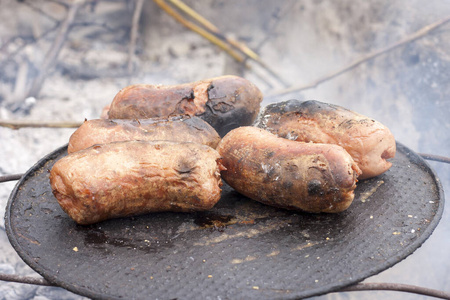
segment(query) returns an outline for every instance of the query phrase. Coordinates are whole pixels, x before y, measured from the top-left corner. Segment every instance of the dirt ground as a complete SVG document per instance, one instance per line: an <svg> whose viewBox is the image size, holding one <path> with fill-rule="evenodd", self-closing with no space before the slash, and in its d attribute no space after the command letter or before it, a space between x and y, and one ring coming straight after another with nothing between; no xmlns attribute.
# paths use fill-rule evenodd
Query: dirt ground
<svg viewBox="0 0 450 300"><path fill-rule="evenodd" d="M314 99L341 105L379 120L390 128L397 140L415 151L450 157L450 122L447 116L450 111L450 53L449 24L360 64L310 89L281 93L286 88L309 84L327 76L361 58L410 36L418 30L450 15L450 4L440 1L340 1L324 0L280 1L257 0L236 1L186 1L192 8L211 21L225 34L246 43L278 76L272 74L258 63L247 60L251 68L247 68L207 40L181 25L163 11L152 1L144 1L134 53L131 57L131 73L128 68L130 40L136 1L128 0L92 1L80 8L57 55L51 59L39 93L31 96L29 91L45 64L59 31L67 16L68 9L56 1L26 1L0 0L0 121L78 122L99 117L102 110L120 89L133 83L176 84L229 74L239 75L253 81L265 95L263 104L290 99ZM370 282L400 282L449 291L446 278L450 275L450 265L446 260L450 247L450 211L446 209L440 225L430 239L412 255L392 268L366 280ZM75 128L24 128L16 130L0 126L0 175L23 173L44 156L67 142ZM0 299L79 299L83 298L62 289L0 282ZM0 273L27 275L36 275L16 254L8 242L2 218L0 224ZM416 295L379 292L329 294L315 299L376 299L388 296L393 299L422 299ZM440 178L446 192L450 190L450 171L447 164L430 162ZM0 183L0 215L4 216L6 204L15 182Z"/></svg>

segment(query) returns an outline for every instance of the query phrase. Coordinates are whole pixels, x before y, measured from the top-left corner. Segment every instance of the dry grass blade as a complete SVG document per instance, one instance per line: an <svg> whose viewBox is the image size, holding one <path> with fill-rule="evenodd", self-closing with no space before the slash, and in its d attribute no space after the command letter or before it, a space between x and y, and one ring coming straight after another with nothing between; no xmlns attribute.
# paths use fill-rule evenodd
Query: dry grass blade
<svg viewBox="0 0 450 300"><path fill-rule="evenodd" d="M206 30L188 21L181 15L176 12L162 0L155 0L156 3L179 22L185 26L201 35L224 50L239 62L243 62L247 58L252 59L265 69L277 80L285 86L288 84L273 70L267 64L263 62L259 55L252 50L245 44L231 37L224 35L216 26L180 0L168 0L171 4L203 26ZM233 50L236 49L245 56L243 57L237 54L238 53ZM245 66L249 68L248 64Z"/></svg>
<svg viewBox="0 0 450 300"><path fill-rule="evenodd" d="M260 57L252 50L249 47L235 39L234 38L228 37L221 33L219 29L215 25L205 18L199 14L183 2L179 0L169 0L172 4L206 28L208 30L213 33L219 38L230 44L235 47L242 52L248 57L256 61L261 61Z"/></svg>
<svg viewBox="0 0 450 300"><path fill-rule="evenodd" d="M183 18L183 16L178 13L173 9L163 0L154 0L155 3L168 14L180 23L189 29L193 31L207 39L211 42L215 44L226 52L232 57L239 62L244 62L244 57L232 49L228 44L217 38L217 37L206 30L191 22Z"/></svg>
<svg viewBox="0 0 450 300"><path fill-rule="evenodd" d="M449 22L450 20L450 16L445 18L432 24L426 26L412 34L393 44L381 49L372 52L354 61L348 65L328 74L309 83L304 85L300 85L292 86L286 89L280 90L273 93L272 95L280 95L310 89L315 87L322 83L330 80L366 62L406 44L421 38L423 37L432 31Z"/></svg>
<svg viewBox="0 0 450 300"><path fill-rule="evenodd" d="M201 24L210 31L215 33L219 33L219 29L213 24L205 18L199 14L198 13L183 2L179 0L169 0L172 4L185 13Z"/></svg>

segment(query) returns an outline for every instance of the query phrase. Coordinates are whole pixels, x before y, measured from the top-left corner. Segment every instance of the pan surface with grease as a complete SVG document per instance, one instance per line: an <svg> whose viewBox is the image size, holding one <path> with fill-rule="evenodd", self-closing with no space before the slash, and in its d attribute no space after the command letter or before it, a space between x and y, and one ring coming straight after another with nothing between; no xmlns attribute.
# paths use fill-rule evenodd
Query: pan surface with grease
<svg viewBox="0 0 450 300"><path fill-rule="evenodd" d="M386 269L408 256L428 238L438 223L443 211L444 199L440 182L426 162L406 147L398 144L398 152L391 169L380 176L359 183L354 202L347 211L337 214L311 214L287 211L263 205L244 197L225 184L221 200L211 211L199 213L159 213L130 218L111 220L88 226L76 225L61 209L52 194L48 178L48 171L57 160L66 155L66 147L62 147L44 158L28 171L18 183L9 200L5 220L9 240L23 260L48 280L71 291L89 297L101 299L129 298L199 299L214 298L247 299L300 298L327 293L357 282Z"/></svg>

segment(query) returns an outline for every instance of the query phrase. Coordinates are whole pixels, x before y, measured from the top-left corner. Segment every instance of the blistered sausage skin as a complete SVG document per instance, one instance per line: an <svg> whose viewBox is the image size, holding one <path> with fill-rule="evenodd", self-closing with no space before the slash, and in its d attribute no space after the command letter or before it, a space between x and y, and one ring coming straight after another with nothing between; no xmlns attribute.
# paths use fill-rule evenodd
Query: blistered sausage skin
<svg viewBox="0 0 450 300"><path fill-rule="evenodd" d="M273 206L310 212L325 212L334 213L344 211L352 203L358 175L360 171L349 154L341 146L325 144L303 143L280 138L262 129L254 127L241 127L231 131L222 139L217 149L222 157L222 163L226 169L221 173L224 180L238 192L254 200Z"/></svg>
<svg viewBox="0 0 450 300"><path fill-rule="evenodd" d="M217 151L207 146L194 143L179 143L167 141L126 141L94 146L68 155L56 162L50 173L50 181L53 193L63 210L74 220L79 224L92 224L106 219L144 214L150 212L173 211L182 212L207 210L212 208L220 198L221 192L221 184L220 171L222 167L219 161L219 155Z"/></svg>
<svg viewBox="0 0 450 300"><path fill-rule="evenodd" d="M194 142L206 145L215 149L221 138L216 131L207 123L199 118L186 116L177 116L168 118L138 119L130 120L132 119L97 119L86 121L70 136L68 147L68 153L75 152L97 144L102 144L119 141L136 140L143 140L147 141L156 140L167 140L181 142Z"/></svg>
<svg viewBox="0 0 450 300"><path fill-rule="evenodd" d="M387 127L375 120L339 106L312 100L308 101L289 100L268 105L263 109L255 125L268 131L280 137L303 142L326 143L340 145L350 154L358 165L362 172L358 179L365 179L377 176L388 170L393 165L388 159L395 157L396 147L395 138Z"/></svg>
<svg viewBox="0 0 450 300"><path fill-rule="evenodd" d="M241 126L253 124L259 112L261 102L263 97L261 91L251 82L243 78L235 76L222 76L190 83L175 85L158 85L142 84L132 85L124 88L114 97L107 114L110 119L142 119L186 114L200 117L216 129L220 136L224 136L229 130Z"/></svg>

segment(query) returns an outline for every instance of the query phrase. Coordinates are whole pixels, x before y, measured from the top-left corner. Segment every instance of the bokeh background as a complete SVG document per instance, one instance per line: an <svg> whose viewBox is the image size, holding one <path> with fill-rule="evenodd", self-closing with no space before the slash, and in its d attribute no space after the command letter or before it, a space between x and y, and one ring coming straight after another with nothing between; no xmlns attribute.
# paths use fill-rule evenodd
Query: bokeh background
<svg viewBox="0 0 450 300"><path fill-rule="evenodd" d="M213 23L223 35L240 41L256 52L263 63L246 58L239 62L215 44L180 24L153 1L112 0L108 1L26 1L0 0L0 121L51 122L80 123L85 119L98 118L102 110L121 88L133 83L166 84L184 83L233 73L253 81L265 94L263 104L292 99L313 99L340 105L376 119L389 127L398 141L416 152L450 157L450 23L446 23L450 15L450 2L439 0L354 1L350 0L216 1L211 0L185 1L187 5ZM440 224L424 245L403 261L364 282L385 282L410 284L450 292L450 238L450 210L446 208ZM74 128L28 128L14 129L0 125L0 175L23 173L42 157L67 142ZM0 282L0 299L80 299L84 298L59 288ZM17 255L8 242L4 228L4 221L0 218L0 273L37 276ZM335 293L319 296L313 299L426 299L420 295L394 292L371 291L365 292ZM450 190L450 169L448 164L430 161L431 167L436 171L447 194ZM0 183L0 215L4 215L7 201L15 182ZM69 18L74 5L79 5L78 12ZM67 33L60 35L66 24Z"/></svg>

